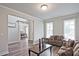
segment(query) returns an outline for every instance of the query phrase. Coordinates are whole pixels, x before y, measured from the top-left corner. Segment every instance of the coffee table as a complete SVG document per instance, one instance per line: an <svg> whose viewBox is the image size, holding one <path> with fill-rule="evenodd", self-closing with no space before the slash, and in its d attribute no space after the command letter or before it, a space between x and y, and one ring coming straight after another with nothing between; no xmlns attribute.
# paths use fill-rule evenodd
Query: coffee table
<svg viewBox="0 0 79 59"><path fill-rule="evenodd" d="M52 54L52 45L45 43L41 45L37 44L33 45L30 49L29 47L29 55L30 57L32 51L34 53L38 55L36 56L38 56L42 53L48 49L50 49L50 57Z"/></svg>

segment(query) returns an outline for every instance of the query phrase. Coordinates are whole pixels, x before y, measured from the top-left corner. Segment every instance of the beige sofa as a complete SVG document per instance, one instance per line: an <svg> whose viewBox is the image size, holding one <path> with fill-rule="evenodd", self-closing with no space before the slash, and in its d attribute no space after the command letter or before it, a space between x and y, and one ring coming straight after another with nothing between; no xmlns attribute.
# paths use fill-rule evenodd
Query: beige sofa
<svg viewBox="0 0 79 59"><path fill-rule="evenodd" d="M70 40L66 41L65 42L59 50L57 54L60 56L79 56L79 41L75 41L68 39Z"/></svg>
<svg viewBox="0 0 79 59"><path fill-rule="evenodd" d="M63 36L55 35L53 36L52 36L49 38L45 38L45 42L54 46L58 46L61 47L62 46L64 37Z"/></svg>

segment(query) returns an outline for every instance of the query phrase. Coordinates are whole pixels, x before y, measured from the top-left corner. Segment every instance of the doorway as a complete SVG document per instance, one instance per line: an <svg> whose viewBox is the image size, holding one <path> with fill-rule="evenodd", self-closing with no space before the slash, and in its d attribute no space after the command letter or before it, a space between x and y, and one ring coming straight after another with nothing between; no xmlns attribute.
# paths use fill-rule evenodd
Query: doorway
<svg viewBox="0 0 79 59"><path fill-rule="evenodd" d="M14 56L25 56L26 55L27 57L28 53L28 46L29 32L29 23L26 21L27 20L16 16L8 15L8 46L9 54L7 55Z"/></svg>

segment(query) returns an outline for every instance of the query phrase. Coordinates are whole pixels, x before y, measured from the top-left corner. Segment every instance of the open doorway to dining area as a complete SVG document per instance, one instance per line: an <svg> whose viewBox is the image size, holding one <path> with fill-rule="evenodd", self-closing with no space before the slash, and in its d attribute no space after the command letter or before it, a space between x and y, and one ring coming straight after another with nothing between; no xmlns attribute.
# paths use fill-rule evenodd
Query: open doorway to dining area
<svg viewBox="0 0 79 59"><path fill-rule="evenodd" d="M12 57L12 55L17 56L22 55L20 56L24 55L22 56L27 55L28 47L29 31L29 23L26 21L27 20L16 16L8 15L8 46L9 54L7 55L11 55Z"/></svg>

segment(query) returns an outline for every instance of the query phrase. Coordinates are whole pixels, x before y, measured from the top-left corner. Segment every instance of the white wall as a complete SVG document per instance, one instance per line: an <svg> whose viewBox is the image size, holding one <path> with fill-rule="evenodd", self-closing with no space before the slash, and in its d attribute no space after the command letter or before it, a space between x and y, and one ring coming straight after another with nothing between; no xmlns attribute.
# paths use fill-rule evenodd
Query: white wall
<svg viewBox="0 0 79 59"><path fill-rule="evenodd" d="M63 35L63 21L60 19L55 19L53 22L53 34L56 35Z"/></svg>
<svg viewBox="0 0 79 59"><path fill-rule="evenodd" d="M6 53L8 53L8 33L7 35L8 31L8 26L7 28L8 25L7 16L3 14L5 13L5 14L7 13L3 10L5 9L0 8L0 55L2 55Z"/></svg>
<svg viewBox="0 0 79 59"><path fill-rule="evenodd" d="M53 30L54 33L52 34L57 35L64 35L64 25L63 27L64 23L64 20L73 19L75 19L75 40L79 40L79 13L75 13L77 14L74 14L63 16L53 18L45 20L44 21L44 25L45 27L45 23L48 22L53 22L54 28L53 27L54 31ZM45 35L47 33L44 33L44 37ZM45 31L45 28L44 29Z"/></svg>
<svg viewBox="0 0 79 59"><path fill-rule="evenodd" d="M0 55L3 55L8 53L8 15L14 15L14 16L18 16L28 20L28 22L34 21L34 20L37 20L38 23L40 24L40 23L43 24L43 23L42 23L41 22L39 23L39 21L40 19L29 15L31 15L25 14L18 11L11 9L4 6L0 6ZM36 41L36 39L38 39L38 36L41 37L41 36L39 36L39 33L40 33L40 35L42 35L43 33L40 33L43 30L43 28L41 28L42 25L35 25L36 27L35 29L33 28L34 26L32 28L30 28L30 34L33 34L33 35L31 35L32 38L31 39L34 39ZM38 35L38 36L36 36L33 33L36 33L38 31L38 33L36 35ZM40 27L40 31L38 31L38 27ZM32 25L34 22L32 22ZM36 37L36 39L34 39ZM34 30L37 29L37 30ZM30 25L31 26L31 25ZM35 31L36 31L36 32ZM31 33L32 32L32 33ZM35 37L34 36L35 36Z"/></svg>
<svg viewBox="0 0 79 59"><path fill-rule="evenodd" d="M75 36L76 40L79 40L79 16L74 19L76 19L75 23L76 21L75 25L76 29L75 27Z"/></svg>
<svg viewBox="0 0 79 59"><path fill-rule="evenodd" d="M30 29L29 32L30 35L29 40L34 40L34 21L32 21L34 20L30 21L29 28Z"/></svg>
<svg viewBox="0 0 79 59"><path fill-rule="evenodd" d="M34 44L38 43L39 41L38 42L39 39L44 37L44 26L43 28L44 25L42 21L40 21L34 20Z"/></svg>
<svg viewBox="0 0 79 59"><path fill-rule="evenodd" d="M43 36L44 38L44 23L45 22L41 21L41 19L36 18L32 21L30 21L30 30L31 28L30 33L30 40L33 40L35 45L37 42L38 44L38 39L42 38Z"/></svg>

